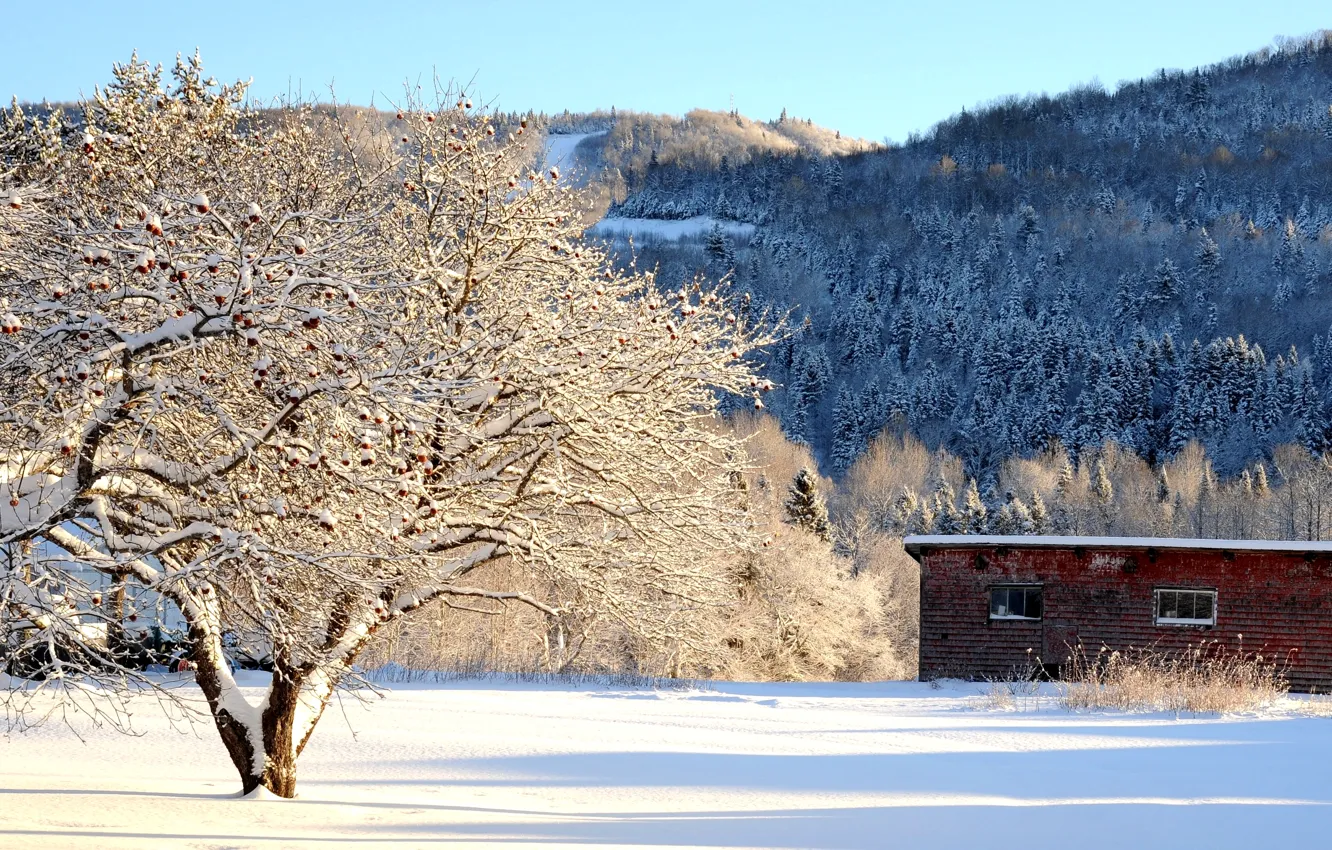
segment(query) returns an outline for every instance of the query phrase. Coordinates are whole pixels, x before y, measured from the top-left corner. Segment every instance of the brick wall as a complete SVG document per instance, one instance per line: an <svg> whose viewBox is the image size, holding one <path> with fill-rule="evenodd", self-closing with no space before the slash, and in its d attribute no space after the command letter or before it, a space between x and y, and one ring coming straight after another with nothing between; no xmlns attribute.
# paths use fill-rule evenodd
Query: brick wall
<svg viewBox="0 0 1332 850"><path fill-rule="evenodd" d="M1172 651L1213 639L1232 649L1242 645L1245 651L1275 653L1289 660L1289 679L1296 690L1332 690L1332 558L1324 555L1307 560L1303 553L1224 552L1203 550L1161 550L1152 557L1143 549L1025 549L932 547L921 552L920 676L998 677L1026 668L1038 658L1049 665L1063 663L1070 645L1079 642L1092 653L1104 644L1114 650L1140 646ZM1161 586L1217 590L1216 626L1155 625L1153 591ZM1009 583L1042 583L1045 614L1040 622L989 619L989 587Z"/></svg>

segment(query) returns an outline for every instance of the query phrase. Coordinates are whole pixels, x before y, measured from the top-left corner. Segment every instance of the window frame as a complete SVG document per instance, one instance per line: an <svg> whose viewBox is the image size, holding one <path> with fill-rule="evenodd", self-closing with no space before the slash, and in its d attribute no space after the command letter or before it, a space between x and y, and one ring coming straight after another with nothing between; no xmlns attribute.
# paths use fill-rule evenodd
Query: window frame
<svg viewBox="0 0 1332 850"><path fill-rule="evenodd" d="M1192 626L1213 627L1217 624L1218 604L1218 592L1216 588L1206 587L1190 587L1164 586L1153 588L1153 623L1157 626ZM1211 602L1211 617L1207 619L1174 617L1170 618L1160 616L1161 594L1164 592L1185 593L1210 596Z"/></svg>
<svg viewBox="0 0 1332 850"><path fill-rule="evenodd" d="M987 589L987 612L989 621L1018 622L1025 622L1034 623L1043 621L1045 612L1043 583L1003 583L990 585ZM993 593L1001 589L1010 591L1019 589L1025 591L1035 590L1039 592L1041 608L1041 616L1037 617L1010 614L998 615L994 614Z"/></svg>

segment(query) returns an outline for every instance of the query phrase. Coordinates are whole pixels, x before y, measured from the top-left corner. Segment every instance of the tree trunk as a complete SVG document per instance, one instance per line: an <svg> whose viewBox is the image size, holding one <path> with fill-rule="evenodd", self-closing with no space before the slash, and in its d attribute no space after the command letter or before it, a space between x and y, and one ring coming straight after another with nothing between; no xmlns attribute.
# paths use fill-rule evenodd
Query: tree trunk
<svg viewBox="0 0 1332 850"><path fill-rule="evenodd" d="M268 702L262 715L263 737L266 752L260 783L275 795L286 798L294 797L296 793L296 747L293 738L293 731L300 690L300 683L275 670L269 692Z"/></svg>
<svg viewBox="0 0 1332 850"><path fill-rule="evenodd" d="M128 642L125 635L124 622L126 615L125 609L127 600L126 577L124 573L116 573L113 578L113 582L105 603L107 610L107 644L110 654L114 657L124 659L128 652Z"/></svg>
<svg viewBox="0 0 1332 850"><path fill-rule="evenodd" d="M217 610L191 605L190 634L196 681L207 699L219 734L240 776L244 795L262 786L279 797L290 798L296 795L296 761L328 704L330 695L373 630L369 630L350 648L344 661L326 668L293 669L288 659L278 656L261 711L248 703L240 694L224 652L217 623Z"/></svg>
<svg viewBox="0 0 1332 850"><path fill-rule="evenodd" d="M263 764L256 764L264 755L255 751L249 725L252 719L234 714L237 704L229 701L239 699L239 693L227 694L236 687L217 632L197 620L192 620L188 626L196 681L206 698L221 739L242 779L242 792L248 794L262 784Z"/></svg>
<svg viewBox="0 0 1332 850"><path fill-rule="evenodd" d="M215 671L202 664L196 667L196 678L209 700L216 727L240 777L244 794L249 794L262 786L279 797L290 798L296 795L296 749L293 735L300 685L275 673L264 710L257 720L260 730L253 730L245 720L235 717L221 701L211 695L221 692ZM263 751L256 754L253 744L255 731L262 731Z"/></svg>

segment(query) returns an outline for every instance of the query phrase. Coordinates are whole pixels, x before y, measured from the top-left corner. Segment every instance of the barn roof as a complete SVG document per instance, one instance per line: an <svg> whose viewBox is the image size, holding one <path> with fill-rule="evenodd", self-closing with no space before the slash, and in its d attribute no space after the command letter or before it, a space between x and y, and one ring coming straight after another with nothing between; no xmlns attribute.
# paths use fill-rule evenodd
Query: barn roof
<svg viewBox="0 0 1332 850"><path fill-rule="evenodd" d="M1268 540L1241 540L1128 537L1035 535L914 535L905 537L903 544L909 554L918 561L923 548L962 548L1005 547L1015 549L1123 549L1191 550L1263 552L1332 553L1332 541Z"/></svg>

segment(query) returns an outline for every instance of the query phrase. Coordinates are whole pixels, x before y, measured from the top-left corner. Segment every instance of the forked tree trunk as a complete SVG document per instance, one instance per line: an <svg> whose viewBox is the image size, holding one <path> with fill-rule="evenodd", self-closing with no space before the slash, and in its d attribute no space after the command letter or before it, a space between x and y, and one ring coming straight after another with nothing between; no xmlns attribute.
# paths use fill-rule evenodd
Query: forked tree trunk
<svg viewBox="0 0 1332 850"><path fill-rule="evenodd" d="M298 704L300 684L281 678L276 672L269 693L268 703L262 715L262 727L264 744L266 752L263 767L258 782L275 795L286 798L294 797L296 792L296 765L297 749L293 740L295 716Z"/></svg>
<svg viewBox="0 0 1332 850"><path fill-rule="evenodd" d="M262 714L253 719L238 719L219 701L209 698L215 724L242 782L242 792L247 795L262 786L277 796L288 798L295 796L297 747L293 746L294 731L299 685L275 677L269 690L267 703ZM201 665L196 670L196 677L206 695L220 692L216 679L216 671L211 671ZM264 751L256 753L254 747L255 731L260 733ZM251 727L252 720L258 720L259 730Z"/></svg>
<svg viewBox="0 0 1332 850"><path fill-rule="evenodd" d="M278 658L261 713L241 696L223 649L215 611L191 605L190 636L196 681L205 695L220 736L240 776L243 793L248 794L262 786L279 797L290 798L296 795L296 762L329 701L335 687L374 630L365 628L347 650L345 660L331 669L298 671Z"/></svg>
<svg viewBox="0 0 1332 850"><path fill-rule="evenodd" d="M262 714L254 712L247 717L238 717L230 710L236 707L235 701L229 704L222 698L229 673L198 661L202 653L196 652L196 680L208 699L216 727L241 780L243 794L249 794L261 786L280 797L290 798L296 795L297 759L327 703L322 693L314 696L319 702L319 710L312 716L303 714L302 729L296 729L302 685L297 677L274 672ZM262 740L262 752L255 752L255 739ZM232 699L240 699L237 693Z"/></svg>

